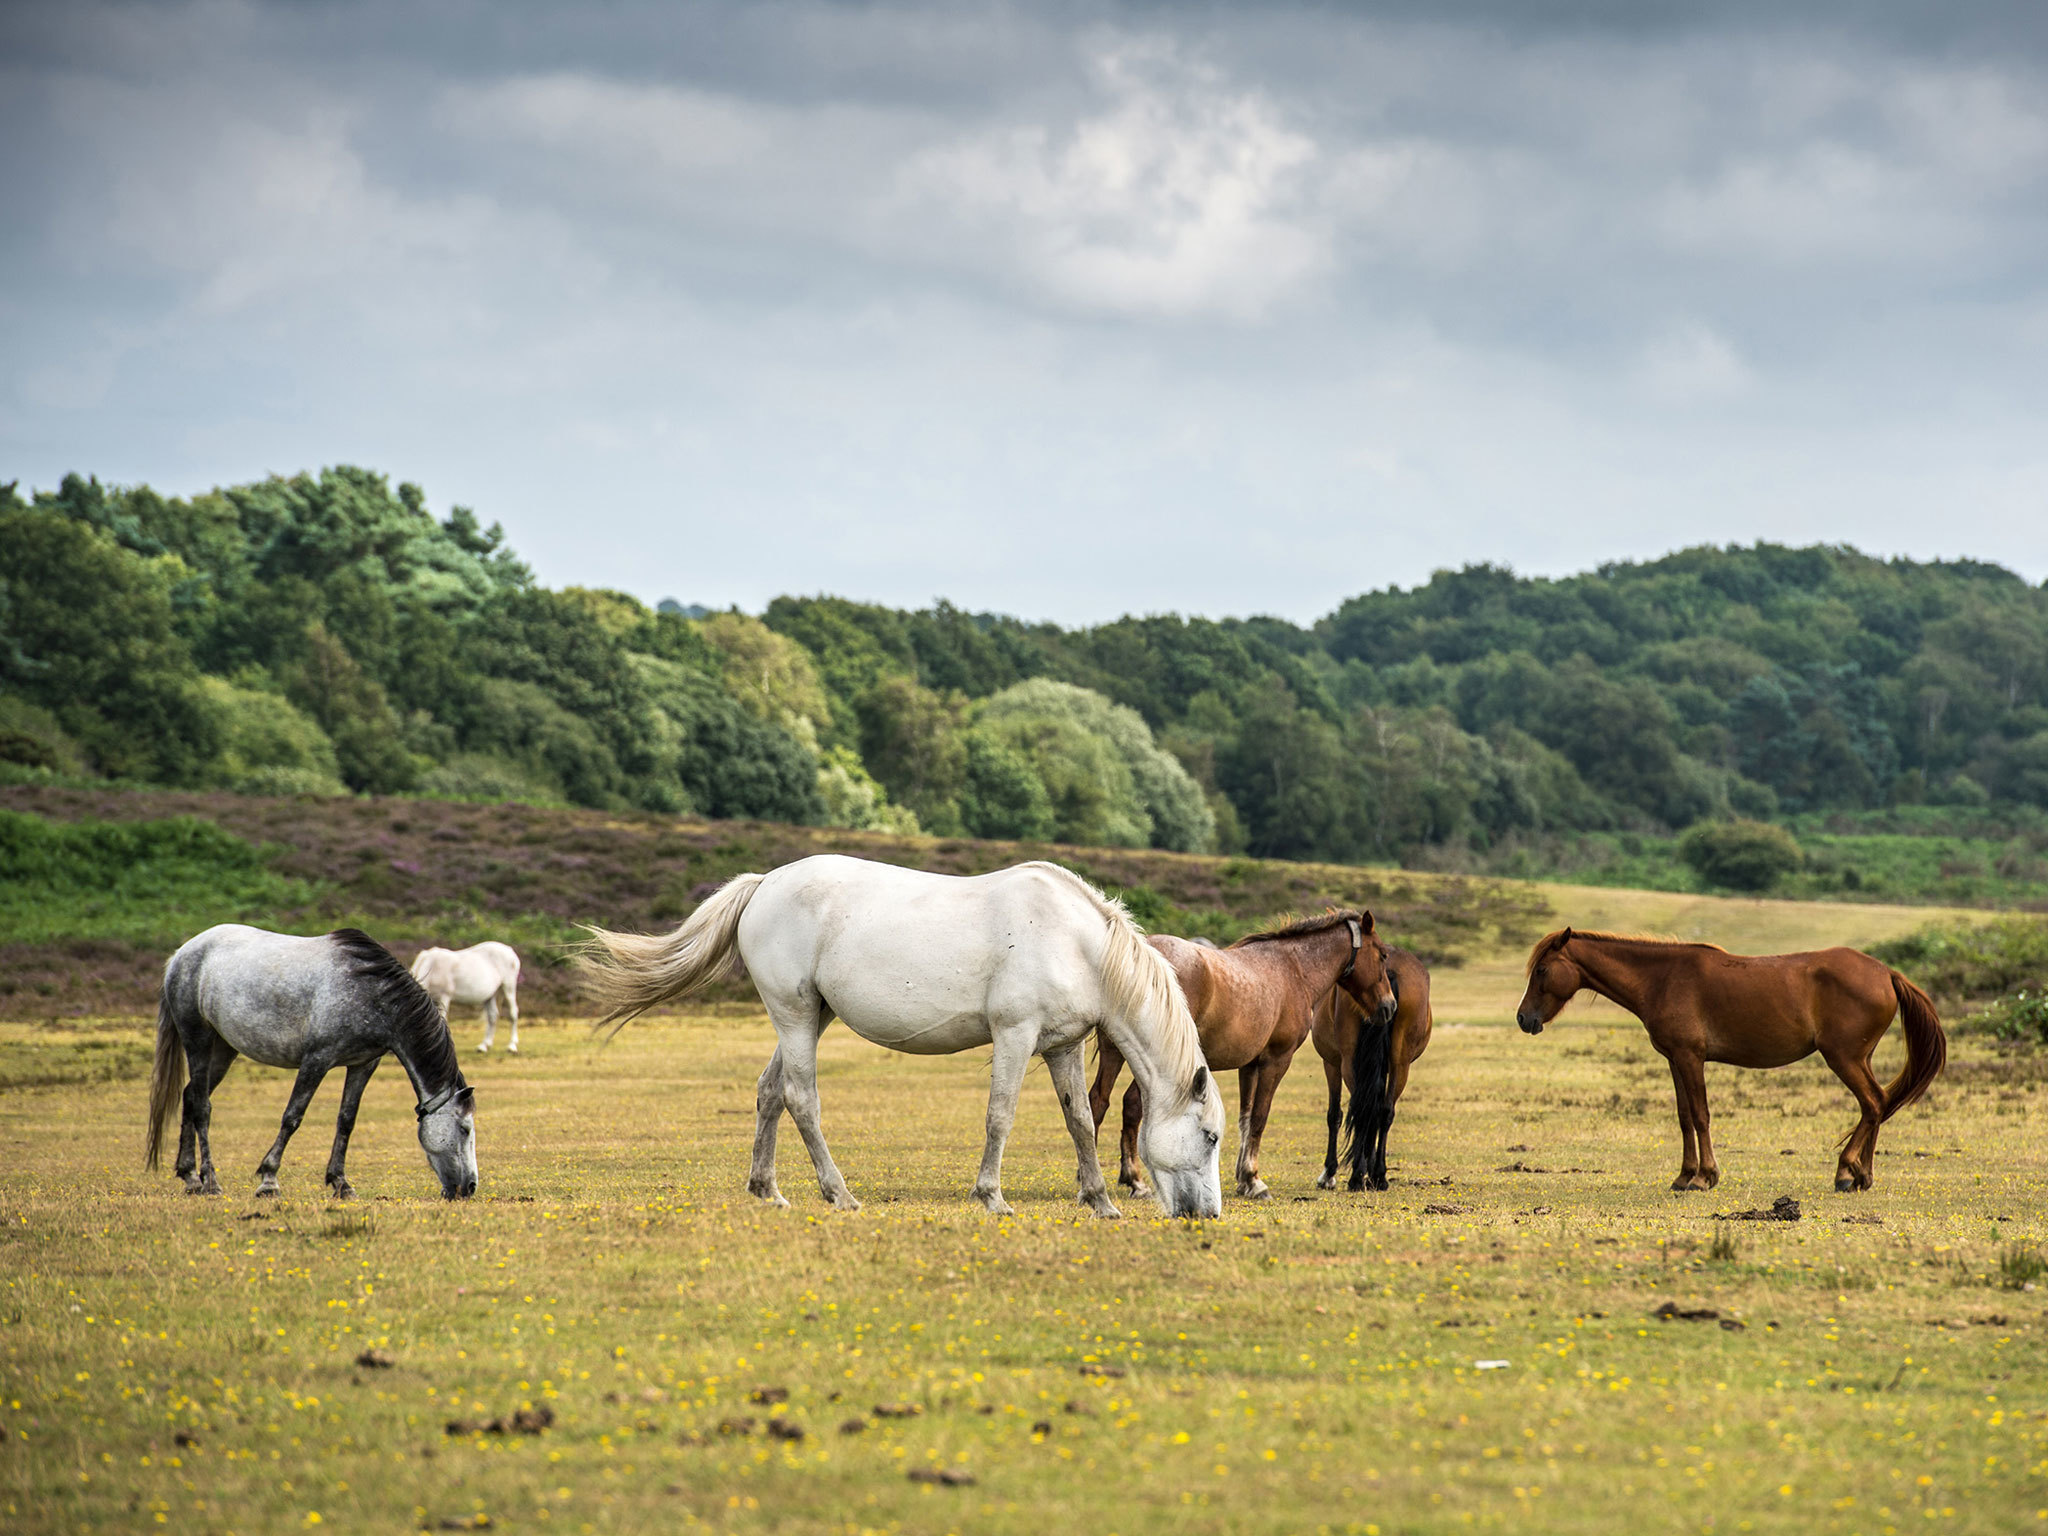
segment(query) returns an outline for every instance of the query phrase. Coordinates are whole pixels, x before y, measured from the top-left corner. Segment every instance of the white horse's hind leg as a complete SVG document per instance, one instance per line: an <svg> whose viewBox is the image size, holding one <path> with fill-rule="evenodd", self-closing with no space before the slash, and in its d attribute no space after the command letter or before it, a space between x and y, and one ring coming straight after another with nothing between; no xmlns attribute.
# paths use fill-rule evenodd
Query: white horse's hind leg
<svg viewBox="0 0 2048 1536"><path fill-rule="evenodd" d="M776 1146L779 1121L784 1108L782 1053L779 1045L760 1077L757 1086L757 1130L748 1185L751 1194L780 1208L787 1208L789 1203L779 1190L776 1175Z"/></svg>
<svg viewBox="0 0 2048 1536"><path fill-rule="evenodd" d="M508 1049L510 1053L517 1054L519 1047L519 1016L516 995L516 978L509 978L502 985L500 994L510 1021L511 1033Z"/></svg>
<svg viewBox="0 0 2048 1536"><path fill-rule="evenodd" d="M495 996L485 998L483 1008L485 1024L485 1032L483 1040L479 1047L480 1052L487 1053L493 1043L497 1018L497 1005Z"/></svg>
<svg viewBox="0 0 2048 1536"><path fill-rule="evenodd" d="M1110 1198L1098 1158L1094 1118L1087 1091L1081 1048L1079 1044L1046 1055L1045 1060L1069 1130L1076 1147L1078 1162L1077 1176L1080 1202L1103 1218L1117 1218L1121 1214Z"/></svg>
<svg viewBox="0 0 2048 1536"><path fill-rule="evenodd" d="M1001 1164L1006 1143L1014 1123L1017 1103L1034 1044L1030 1029L1015 1026L995 1032L986 1123L985 1153L972 1193L991 1213L1001 1216L1015 1214L1000 1191ZM1082 1114L1087 1118L1084 1089Z"/></svg>
<svg viewBox="0 0 2048 1536"><path fill-rule="evenodd" d="M823 1197L836 1209L851 1211L860 1209L860 1202L852 1195L832 1158L822 1132L819 1098L816 1081L816 1049L821 1028L816 1004L794 1007L769 1003L769 1010L777 1029L782 1067L782 1095L789 1113L812 1158Z"/></svg>

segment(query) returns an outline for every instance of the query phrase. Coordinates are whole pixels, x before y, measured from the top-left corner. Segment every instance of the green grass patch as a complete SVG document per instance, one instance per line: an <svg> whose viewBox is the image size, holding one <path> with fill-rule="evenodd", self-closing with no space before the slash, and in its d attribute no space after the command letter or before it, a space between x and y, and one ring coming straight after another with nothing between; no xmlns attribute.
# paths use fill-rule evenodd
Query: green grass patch
<svg viewBox="0 0 2048 1536"><path fill-rule="evenodd" d="M248 843L208 821L187 817L138 822L56 821L0 809L0 943L34 943L57 939L103 939L172 945L213 923L246 919L275 922L281 914L309 907L321 893L313 884L281 875L272 868L272 851Z"/></svg>

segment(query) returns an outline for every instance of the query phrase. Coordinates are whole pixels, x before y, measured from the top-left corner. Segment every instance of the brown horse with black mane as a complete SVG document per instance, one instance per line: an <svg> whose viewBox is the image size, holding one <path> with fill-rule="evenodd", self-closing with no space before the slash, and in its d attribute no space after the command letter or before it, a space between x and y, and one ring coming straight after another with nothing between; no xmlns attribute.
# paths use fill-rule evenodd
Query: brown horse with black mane
<svg viewBox="0 0 2048 1536"><path fill-rule="evenodd" d="M1720 1177L1711 1142L1704 1070L1707 1060L1758 1069L1786 1066L1818 1051L1860 1104L1861 1119L1842 1141L1835 1187L1842 1192L1871 1188L1877 1129L1898 1110L1920 1097L1946 1064L1946 1039L1934 1007L1923 991L1876 959L1848 948L1772 956L1739 956L1710 945L1565 929L1548 934L1531 950L1527 988L1516 1013L1523 1031L1537 1034L1581 988L1595 992L1637 1016L1671 1067L1683 1144L1682 1166L1673 1190L1710 1190ZM1903 1020L1908 1059L1889 1087L1880 1085L1870 1067L1872 1052L1895 1018Z"/></svg>
<svg viewBox="0 0 2048 1536"><path fill-rule="evenodd" d="M1341 989L1371 1018L1391 1019L1396 1001L1386 968L1388 952L1377 937L1370 911L1336 911L1244 938L1224 949L1165 935L1147 939L1173 966L1195 1021L1203 1054L1213 1073L1237 1068L1240 1074L1240 1143L1236 1168L1237 1194L1262 1199L1270 1192L1257 1172L1259 1147L1277 1088L1311 1029L1312 1015L1325 995ZM1124 1097L1119 1181L1137 1193L1144 1193L1136 1155L1138 1131L1143 1117L1143 1098L1135 1082ZM1124 1060L1104 1036L1089 1102L1099 1131Z"/></svg>
<svg viewBox="0 0 2048 1536"><path fill-rule="evenodd" d="M1427 1048L1433 1029L1429 972L1421 959L1403 948L1386 947L1386 969L1396 995L1396 1009L1391 1021L1369 1017L1342 989L1334 989L1316 1006L1311 1037L1324 1066L1328 1091L1326 1159L1317 1188L1334 1190L1339 1162L1339 1127L1346 1131L1342 1161L1350 1168L1348 1190L1387 1189L1386 1151L1390 1129L1413 1063ZM1348 1086L1352 1094L1348 1115L1343 1109L1343 1092Z"/></svg>

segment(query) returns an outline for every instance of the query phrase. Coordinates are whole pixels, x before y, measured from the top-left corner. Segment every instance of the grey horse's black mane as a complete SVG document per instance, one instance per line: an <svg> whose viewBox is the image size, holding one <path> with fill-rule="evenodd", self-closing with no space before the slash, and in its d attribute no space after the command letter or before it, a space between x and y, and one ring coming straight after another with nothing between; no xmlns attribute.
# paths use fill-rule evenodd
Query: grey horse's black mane
<svg viewBox="0 0 2048 1536"><path fill-rule="evenodd" d="M351 974L368 985L373 1006L389 1024L395 1039L402 1041L430 1094L452 1085L464 1085L450 1031L431 998L398 960L383 946L358 929L344 928L332 931L327 937L348 958Z"/></svg>

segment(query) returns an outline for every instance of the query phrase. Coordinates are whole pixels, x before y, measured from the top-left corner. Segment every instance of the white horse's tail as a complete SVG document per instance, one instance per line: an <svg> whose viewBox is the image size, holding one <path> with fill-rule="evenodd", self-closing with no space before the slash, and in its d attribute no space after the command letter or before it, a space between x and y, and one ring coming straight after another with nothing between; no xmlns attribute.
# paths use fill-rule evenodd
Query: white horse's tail
<svg viewBox="0 0 2048 1536"><path fill-rule="evenodd" d="M428 956L434 952L432 946L428 946L419 952L410 968L410 973L414 979L423 985L427 982Z"/></svg>
<svg viewBox="0 0 2048 1536"><path fill-rule="evenodd" d="M589 927L592 940L580 960L586 983L603 1010L594 1027L612 1026L613 1032L648 1009L696 991L717 976L735 952L738 922L765 875L750 872L732 878L677 929L668 935L625 934Z"/></svg>
<svg viewBox="0 0 2048 1536"><path fill-rule="evenodd" d="M1108 1011L1124 1029L1154 1043L1159 1068L1173 1086L1176 1102L1163 1108L1177 1108L1191 1096L1198 1072L1206 1067L1198 1033L1173 966L1148 943L1122 903L1062 866L1047 864L1087 894L1105 919L1106 931L1100 974Z"/></svg>

